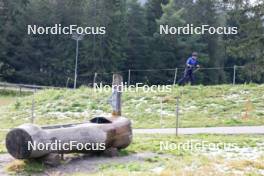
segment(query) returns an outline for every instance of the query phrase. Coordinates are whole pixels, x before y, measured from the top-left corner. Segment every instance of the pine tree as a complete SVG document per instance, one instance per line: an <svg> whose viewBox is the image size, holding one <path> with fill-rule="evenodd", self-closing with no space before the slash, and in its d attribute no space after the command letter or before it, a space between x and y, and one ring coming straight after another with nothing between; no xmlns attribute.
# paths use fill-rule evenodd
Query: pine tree
<svg viewBox="0 0 264 176"><path fill-rule="evenodd" d="M240 78L244 80L262 82L264 81L264 71L263 66L264 64L263 59L264 49L263 51L264 45L264 28L263 24L264 12L264 1L258 1L258 5L253 5L245 0L235 1L230 5L234 5L235 8L229 11L228 26L237 26L239 30L239 34L235 36L231 36L226 39L227 47L227 51L230 57L229 63L233 63L237 65L246 65L246 68L243 69L243 71L240 71Z"/></svg>

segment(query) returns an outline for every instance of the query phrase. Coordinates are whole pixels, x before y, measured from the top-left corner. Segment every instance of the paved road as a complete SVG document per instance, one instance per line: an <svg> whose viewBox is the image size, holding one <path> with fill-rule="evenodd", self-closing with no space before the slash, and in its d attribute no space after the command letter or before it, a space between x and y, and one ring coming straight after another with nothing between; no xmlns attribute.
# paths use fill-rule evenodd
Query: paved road
<svg viewBox="0 0 264 176"><path fill-rule="evenodd" d="M179 134L264 134L264 126L242 126L244 127L239 126L237 127L212 127L192 128L179 128L178 131ZM176 133L176 129L174 128L166 128L162 129L135 129L132 131L136 134L174 134Z"/></svg>

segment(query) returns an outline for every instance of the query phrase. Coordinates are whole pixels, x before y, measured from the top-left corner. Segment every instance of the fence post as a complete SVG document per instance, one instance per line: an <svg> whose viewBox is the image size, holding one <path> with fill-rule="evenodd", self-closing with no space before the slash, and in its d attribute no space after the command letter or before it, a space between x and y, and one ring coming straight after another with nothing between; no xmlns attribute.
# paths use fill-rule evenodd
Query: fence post
<svg viewBox="0 0 264 176"><path fill-rule="evenodd" d="M176 97L176 136L178 136L179 120L179 97Z"/></svg>
<svg viewBox="0 0 264 176"><path fill-rule="evenodd" d="M35 104L35 100L34 99L35 91L33 94L32 103L31 116L31 122L33 125L35 117L34 116Z"/></svg>
<svg viewBox="0 0 264 176"><path fill-rule="evenodd" d="M163 119L163 98L161 98L160 101L160 126L162 129Z"/></svg>
<svg viewBox="0 0 264 176"><path fill-rule="evenodd" d="M174 85L175 85L177 80L178 68L176 68L175 71L174 79L173 84Z"/></svg>
<svg viewBox="0 0 264 176"><path fill-rule="evenodd" d="M93 88L95 88L96 80L97 76L97 72L95 72L93 82Z"/></svg>
<svg viewBox="0 0 264 176"><path fill-rule="evenodd" d="M66 87L67 89L68 87L68 86L70 78L68 77L67 76Z"/></svg>
<svg viewBox="0 0 264 176"><path fill-rule="evenodd" d="M113 74L113 79L112 83L113 91L112 89L111 104L113 109L112 114L114 116L121 116L121 99L122 91L120 85L122 85L123 81L123 77L119 74Z"/></svg>
<svg viewBox="0 0 264 176"><path fill-rule="evenodd" d="M236 83L236 67L238 66L234 65L233 70L233 85L237 84Z"/></svg>
<svg viewBox="0 0 264 176"><path fill-rule="evenodd" d="M130 86L130 82L131 74L131 70L129 68L128 73L128 86Z"/></svg>

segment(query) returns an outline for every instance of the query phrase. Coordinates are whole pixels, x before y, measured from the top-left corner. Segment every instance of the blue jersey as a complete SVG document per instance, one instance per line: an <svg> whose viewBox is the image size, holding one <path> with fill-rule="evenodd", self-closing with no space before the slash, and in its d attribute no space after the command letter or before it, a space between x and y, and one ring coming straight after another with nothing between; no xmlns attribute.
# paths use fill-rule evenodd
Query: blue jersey
<svg viewBox="0 0 264 176"><path fill-rule="evenodd" d="M187 60L186 65L190 65L195 67L196 65L197 67L198 63L197 59L195 59L191 57L190 56Z"/></svg>

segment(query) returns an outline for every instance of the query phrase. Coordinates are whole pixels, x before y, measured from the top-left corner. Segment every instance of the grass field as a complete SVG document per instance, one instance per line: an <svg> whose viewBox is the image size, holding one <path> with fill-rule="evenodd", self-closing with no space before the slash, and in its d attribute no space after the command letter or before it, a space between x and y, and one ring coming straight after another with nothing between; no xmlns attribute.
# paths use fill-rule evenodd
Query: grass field
<svg viewBox="0 0 264 176"><path fill-rule="evenodd" d="M120 154L129 156L137 153L151 153L156 155L153 157L149 157L141 161L135 161L119 163L115 162L98 165L98 171L94 172L93 175L128 175L132 173L134 175L162 175L167 176L175 174L178 175L233 175L246 175L251 176L264 175L264 137L260 135L241 135L237 136L231 135L188 135L177 137L170 135L135 135L133 142L127 149L123 150ZM130 93L127 92L123 94L123 115L131 119L134 128L147 128L174 127L175 123L175 111L176 97L180 97L180 127L189 127L222 126L255 125L264 125L264 106L263 102L264 98L264 85L257 85L252 84L248 85L195 86L174 87L173 91L160 93L159 92L149 93L144 92ZM46 90L40 91L34 94L24 94L20 95L16 92L8 91L0 91L0 109L1 117L0 129L9 129L21 124L30 122L31 116L32 103L34 103L34 110L35 122L40 125L57 124L86 121L92 117L107 112L111 112L111 108L106 101L112 92L96 92L89 88L83 87L76 90ZM205 148L193 151L189 149L160 150L160 141L172 143L186 143L190 141L198 142L205 141L216 144L221 143L233 143L237 144L236 148L230 151L226 151L221 148L217 150L212 150L209 148ZM15 161L8 164L5 169L17 173L23 173L26 175L34 173L43 173L46 169L44 165L40 163L27 161ZM4 142L6 131L0 131L0 153L6 153ZM80 172L76 172L68 175L84 176L88 174Z"/></svg>
<svg viewBox="0 0 264 176"><path fill-rule="evenodd" d="M8 105L13 104L20 98L24 97L31 94L30 92L20 92L12 90L2 89L0 89L0 109L2 110L8 108Z"/></svg>
<svg viewBox="0 0 264 176"><path fill-rule="evenodd" d="M0 101L1 117L0 117L2 121L2 117L6 117L9 118L6 115L10 114L9 113L8 111L9 107L17 101L18 101L19 98L22 98L31 94L32 93L26 92L22 92L20 93L16 91L10 90L6 90L0 89ZM0 153L4 153L6 152L6 148L5 150L3 143L6 133L7 132L1 131L0 132L0 141L1 139L0 148ZM5 128L5 126L4 122L0 122L2 123L1 129ZM10 126L13 126L11 123Z"/></svg>
<svg viewBox="0 0 264 176"><path fill-rule="evenodd" d="M155 137L150 135L140 135L135 137L132 145L126 150L128 153L141 152L150 152L157 153L157 156L146 159L142 162L136 162L120 164L109 164L101 166L101 171L94 174L95 175L127 175L131 174L138 175L161 175L165 176L178 175L192 176L209 175L219 176L222 175L264 175L264 165L263 161L264 157L264 136L250 136L246 135L236 136L212 135L197 135L176 137L172 135L155 135ZM192 150L190 144L188 149L180 149L160 150L160 142L176 143L181 143L185 144L191 141L198 143L207 142L211 144L217 144L222 143L229 144L234 143L238 145L232 150L218 149L217 151L209 147L198 150Z"/></svg>
<svg viewBox="0 0 264 176"><path fill-rule="evenodd" d="M123 95L123 115L131 119L133 123L133 128L150 128L171 127L175 127L175 121L176 97L180 96L180 127L200 127L223 126L254 125L264 125L264 85L257 85L238 85L234 86L230 85L212 86L194 86L176 87L170 92L157 92L147 93L142 91L134 93L125 92ZM111 112L111 108L107 101L112 92L96 92L89 88L82 87L76 90L68 90L64 89L58 90L46 90L37 92L34 96L19 97L12 99L2 99L2 103L13 101L13 103L0 109L2 123L0 125L1 128L10 128L26 122L30 122L33 97L34 97L34 111L36 123L44 125L58 123L65 123L86 121L92 117L98 115Z"/></svg>
<svg viewBox="0 0 264 176"><path fill-rule="evenodd" d="M113 158L112 161L95 165L95 170L90 174L96 176L126 176L130 175L147 176L157 175L166 176L178 175L191 176L209 175L220 176L232 176L237 175L259 176L264 174L264 165L263 161L264 157L264 137L260 135L241 135L237 136L217 135L187 135L179 137L176 137L172 135L135 135L133 142L127 149L120 151L120 156L129 156L137 153L148 155L142 160L133 160L120 163ZM32 174L33 173L43 173L46 169L46 167L40 163L27 161L15 161L8 164L6 169L10 171L15 171L18 173ZM189 144L184 148L170 148L165 150L161 147L161 143L178 144ZM80 176L86 176L88 172L81 172L76 171L67 175ZM200 144L203 142L209 144L196 149L191 146L196 144ZM49 175L59 175L62 173L65 175L64 171L59 172L54 172ZM235 147L228 148L224 148L222 144L225 144L226 146L235 144ZM215 149L211 144L219 144L219 148ZM67 168L67 163L62 164Z"/></svg>

